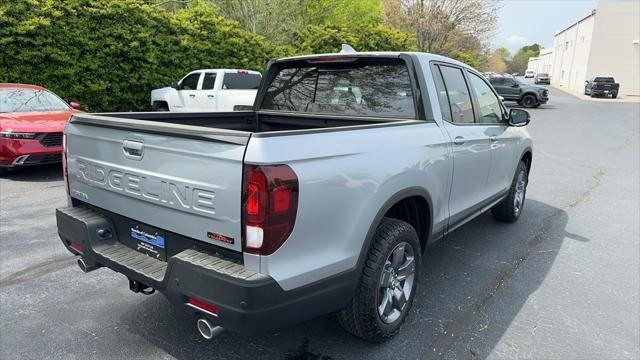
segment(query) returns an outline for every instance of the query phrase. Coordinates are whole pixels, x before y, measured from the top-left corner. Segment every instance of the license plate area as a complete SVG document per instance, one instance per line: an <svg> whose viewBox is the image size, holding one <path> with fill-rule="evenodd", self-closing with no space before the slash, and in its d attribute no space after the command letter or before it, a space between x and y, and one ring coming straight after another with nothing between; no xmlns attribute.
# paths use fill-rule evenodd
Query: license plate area
<svg viewBox="0 0 640 360"><path fill-rule="evenodd" d="M166 236L164 232L149 226L136 223L131 223L130 230L129 240L134 249L151 257L159 260L166 261Z"/></svg>

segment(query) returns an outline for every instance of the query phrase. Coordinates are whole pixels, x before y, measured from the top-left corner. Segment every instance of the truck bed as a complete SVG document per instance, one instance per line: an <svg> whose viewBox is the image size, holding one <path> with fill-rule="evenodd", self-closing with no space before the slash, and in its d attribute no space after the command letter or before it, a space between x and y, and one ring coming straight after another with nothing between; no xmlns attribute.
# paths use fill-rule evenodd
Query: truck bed
<svg viewBox="0 0 640 360"><path fill-rule="evenodd" d="M164 112L146 112L79 114L74 116L78 120L84 118L94 118L104 120L111 118L123 120L134 123L138 126L140 122L134 120L140 120L160 123L202 127L211 129L228 130L252 133L261 133L277 131L285 131L319 129L339 127L377 124L402 121L407 119L361 117L345 116L337 117L329 115L309 114L283 114L279 112L259 111L242 111L236 112L190 113Z"/></svg>

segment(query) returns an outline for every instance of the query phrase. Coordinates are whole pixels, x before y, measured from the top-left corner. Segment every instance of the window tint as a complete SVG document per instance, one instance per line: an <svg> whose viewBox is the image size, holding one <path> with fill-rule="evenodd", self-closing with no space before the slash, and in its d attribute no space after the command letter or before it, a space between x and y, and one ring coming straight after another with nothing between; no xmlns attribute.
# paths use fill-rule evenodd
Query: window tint
<svg viewBox="0 0 640 360"><path fill-rule="evenodd" d="M506 78L504 78L503 81L502 85L505 86L510 87L516 85L516 81L512 79Z"/></svg>
<svg viewBox="0 0 640 360"><path fill-rule="evenodd" d="M477 99L479 105L480 115L480 123L487 124L496 124L502 122L502 112L499 100L486 82L476 75L472 73L468 72L468 77Z"/></svg>
<svg viewBox="0 0 640 360"><path fill-rule="evenodd" d="M452 122L451 113L447 92L442 79L442 76L437 66L433 66L434 71L433 72L435 84L437 92L438 100L440 106L442 117L445 121Z"/></svg>
<svg viewBox="0 0 640 360"><path fill-rule="evenodd" d="M496 86L503 85L504 83L504 78L500 77L491 77L489 80L492 85Z"/></svg>
<svg viewBox="0 0 640 360"><path fill-rule="evenodd" d="M369 63L362 60L355 63L331 64L324 66L313 66L307 65L281 69L269 86L261 108L265 109L315 113L370 116L387 116L415 118L415 109L409 73L405 65L395 61L387 63Z"/></svg>
<svg viewBox="0 0 640 360"><path fill-rule="evenodd" d="M225 73L224 75L222 89L258 89L262 77L258 74L252 74L244 72L238 73Z"/></svg>
<svg viewBox="0 0 640 360"><path fill-rule="evenodd" d="M441 71L447 92L451 109L452 117L454 123L474 123L474 118L472 104L469 91L466 84L462 71L459 69L447 66L440 66Z"/></svg>
<svg viewBox="0 0 640 360"><path fill-rule="evenodd" d="M204 75L202 87L203 90L209 90L214 88L216 76L218 74L214 73L205 73Z"/></svg>
<svg viewBox="0 0 640 360"><path fill-rule="evenodd" d="M199 78L201 74L199 73L195 73L185 77L181 83L181 88L185 90L196 90L197 88Z"/></svg>

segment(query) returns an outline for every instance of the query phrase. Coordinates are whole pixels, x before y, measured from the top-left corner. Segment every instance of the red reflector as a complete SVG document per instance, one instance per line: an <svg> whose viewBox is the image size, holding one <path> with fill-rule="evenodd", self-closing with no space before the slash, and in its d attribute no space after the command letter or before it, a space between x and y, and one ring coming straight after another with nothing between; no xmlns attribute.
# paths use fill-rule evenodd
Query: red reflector
<svg viewBox="0 0 640 360"><path fill-rule="evenodd" d="M253 183L249 183L247 187L247 195L246 210L248 215L257 215L260 209L259 198L259 186Z"/></svg>
<svg viewBox="0 0 640 360"><path fill-rule="evenodd" d="M312 64L321 63L341 63L352 62L356 60L356 58L350 57L338 56L336 57L320 57L307 60L307 62Z"/></svg>
<svg viewBox="0 0 640 360"><path fill-rule="evenodd" d="M193 298L188 298L188 304L205 311L215 315L217 315L217 309L218 308L213 305L204 302Z"/></svg>
<svg viewBox="0 0 640 360"><path fill-rule="evenodd" d="M285 188L280 189L275 189L272 193L272 208L275 213L281 213L287 211L289 208L290 198L289 194L290 194L289 190Z"/></svg>
<svg viewBox="0 0 640 360"><path fill-rule="evenodd" d="M77 251L81 253L83 252L83 249L82 245L79 244L74 242L70 242L69 245L72 248Z"/></svg>

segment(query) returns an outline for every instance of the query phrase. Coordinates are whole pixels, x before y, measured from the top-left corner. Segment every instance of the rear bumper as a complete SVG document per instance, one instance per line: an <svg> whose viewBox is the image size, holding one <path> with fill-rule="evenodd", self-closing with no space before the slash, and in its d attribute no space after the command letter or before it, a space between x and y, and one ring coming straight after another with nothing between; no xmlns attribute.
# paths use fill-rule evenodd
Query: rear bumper
<svg viewBox="0 0 640 360"><path fill-rule="evenodd" d="M590 92L594 95L602 96L606 95L617 94L618 92L618 90L605 90L595 89L591 89Z"/></svg>
<svg viewBox="0 0 640 360"><path fill-rule="evenodd" d="M0 138L0 166L5 167L14 167L61 162L62 146L53 146L47 147L42 145L39 139L14 139Z"/></svg>
<svg viewBox="0 0 640 360"><path fill-rule="evenodd" d="M234 331L250 334L266 332L337 310L347 305L358 279L356 272L347 273L300 288L285 291L270 277L244 269L241 263L224 257L219 254L193 246L170 257L164 262L144 255L122 244L119 240L118 219L105 212L84 207L69 207L55 210L59 235L66 249L83 258L87 264L107 267L163 293L171 302L196 316L207 317L215 324ZM217 309L217 314L208 314L186 305L190 297L214 305ZM98 235L98 230L108 230L109 237L105 238ZM80 245L81 250L70 246L72 242ZM170 246L171 236L167 234L167 246Z"/></svg>

